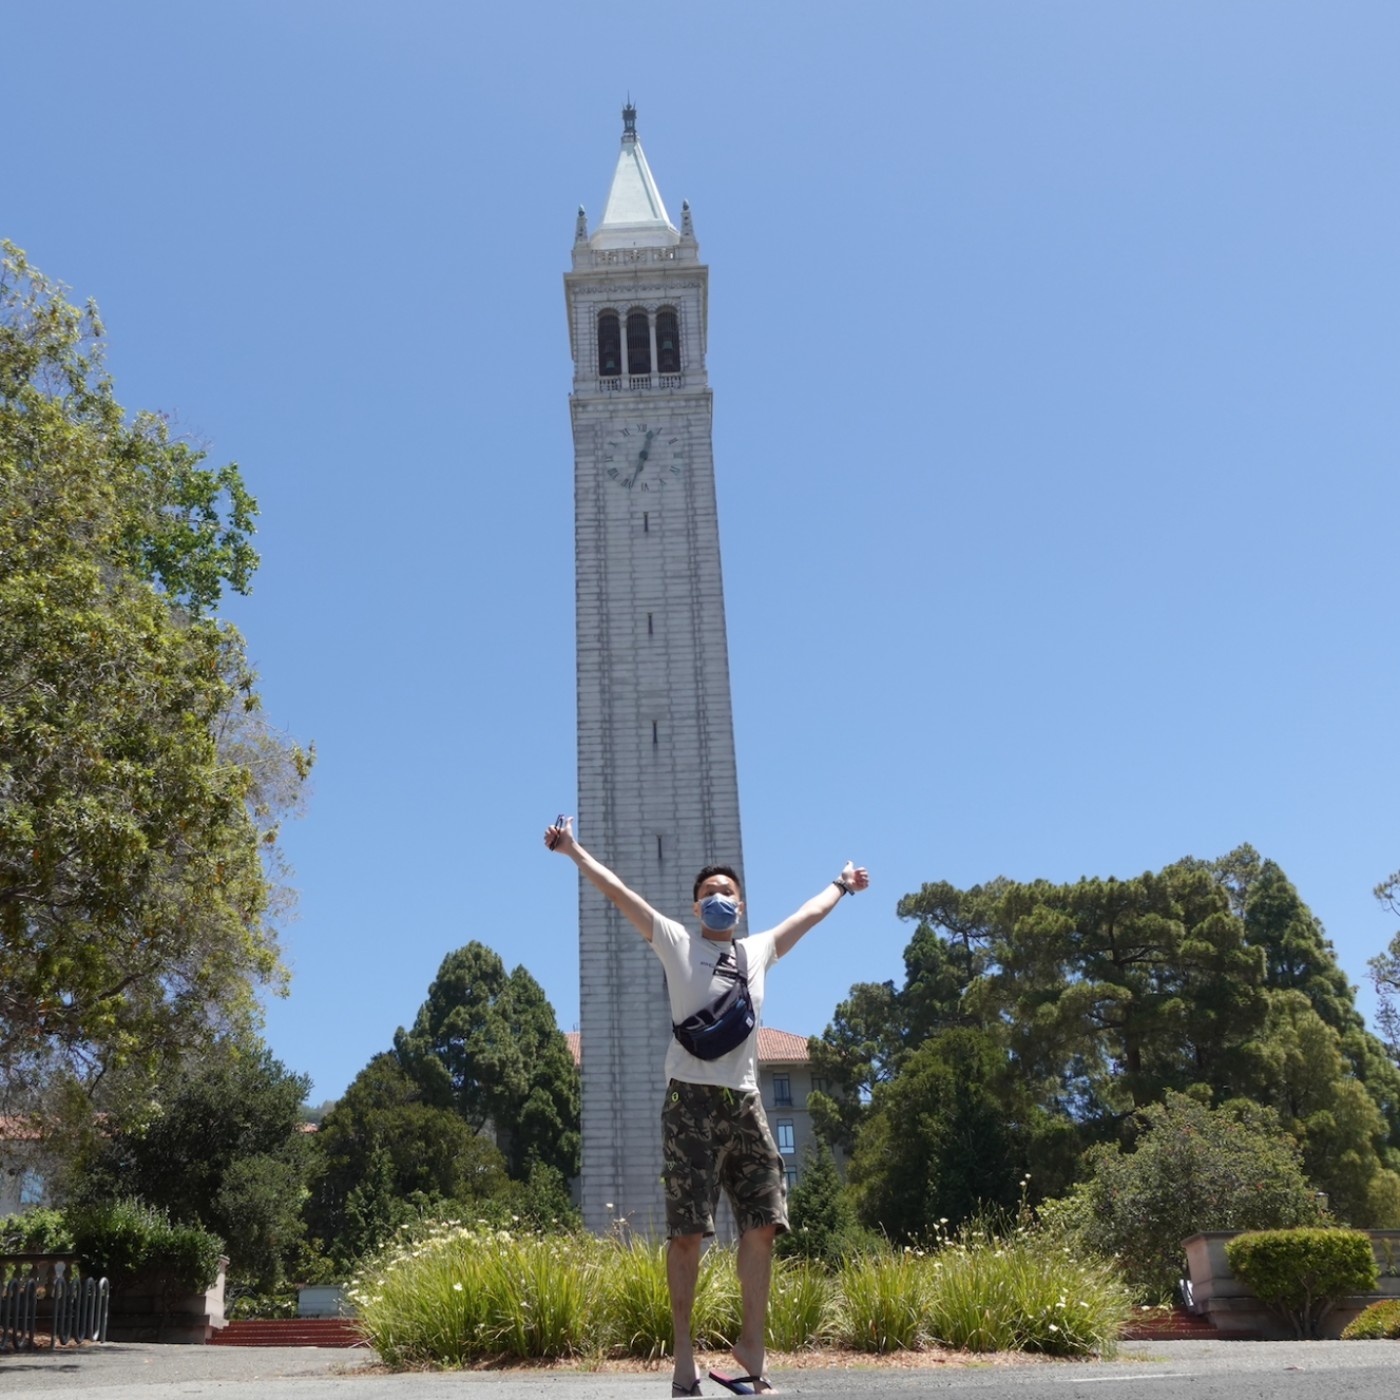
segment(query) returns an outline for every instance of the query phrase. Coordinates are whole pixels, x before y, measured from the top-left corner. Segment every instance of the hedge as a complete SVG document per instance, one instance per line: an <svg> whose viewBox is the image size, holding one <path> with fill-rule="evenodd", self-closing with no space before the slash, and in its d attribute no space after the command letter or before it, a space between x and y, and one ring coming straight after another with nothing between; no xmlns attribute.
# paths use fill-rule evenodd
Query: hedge
<svg viewBox="0 0 1400 1400"><path fill-rule="evenodd" d="M1380 1277L1369 1236L1359 1230L1300 1228L1245 1233L1226 1243L1225 1252L1233 1273L1252 1288L1260 1300L1291 1324L1297 1337L1317 1337L1321 1322L1333 1305L1345 1296L1373 1291Z"/></svg>

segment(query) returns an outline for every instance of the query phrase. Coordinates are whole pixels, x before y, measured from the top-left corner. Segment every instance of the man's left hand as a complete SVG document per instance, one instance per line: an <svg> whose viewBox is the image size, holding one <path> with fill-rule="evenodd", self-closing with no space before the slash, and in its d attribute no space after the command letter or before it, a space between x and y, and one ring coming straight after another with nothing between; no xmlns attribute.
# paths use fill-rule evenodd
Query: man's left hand
<svg viewBox="0 0 1400 1400"><path fill-rule="evenodd" d="M868 870L864 867L857 867L849 860L842 871L839 879L853 892L859 892L868 888L870 882Z"/></svg>

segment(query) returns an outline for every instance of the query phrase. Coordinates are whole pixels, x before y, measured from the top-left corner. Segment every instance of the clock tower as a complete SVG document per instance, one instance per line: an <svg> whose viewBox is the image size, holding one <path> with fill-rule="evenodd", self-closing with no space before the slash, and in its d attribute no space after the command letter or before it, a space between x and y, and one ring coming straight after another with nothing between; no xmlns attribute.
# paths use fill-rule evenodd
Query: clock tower
<svg viewBox="0 0 1400 1400"><path fill-rule="evenodd" d="M705 368L708 270L700 259L687 204L678 231L671 222L637 136L635 110L629 103L606 210L591 235L581 207L565 287L574 375L570 402L575 458L576 586L579 840L658 910L691 923L693 876L706 864L724 862L743 872L711 434L712 397ZM659 1117L664 1089L663 1062L672 1029L661 963L629 923L587 881L581 881L579 921L582 1082L582 1209L587 1227L603 1231L619 1219L643 1233L664 1234Z"/></svg>

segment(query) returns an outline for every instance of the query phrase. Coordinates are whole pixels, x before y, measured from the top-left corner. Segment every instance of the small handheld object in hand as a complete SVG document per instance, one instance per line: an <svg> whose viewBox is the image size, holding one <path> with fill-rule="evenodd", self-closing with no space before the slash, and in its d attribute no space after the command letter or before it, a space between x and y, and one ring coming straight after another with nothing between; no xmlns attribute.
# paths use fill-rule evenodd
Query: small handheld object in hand
<svg viewBox="0 0 1400 1400"><path fill-rule="evenodd" d="M555 829L555 833L548 841L548 848L553 851L556 848L557 842L564 829L564 826L567 819L563 813L558 815L554 824Z"/></svg>

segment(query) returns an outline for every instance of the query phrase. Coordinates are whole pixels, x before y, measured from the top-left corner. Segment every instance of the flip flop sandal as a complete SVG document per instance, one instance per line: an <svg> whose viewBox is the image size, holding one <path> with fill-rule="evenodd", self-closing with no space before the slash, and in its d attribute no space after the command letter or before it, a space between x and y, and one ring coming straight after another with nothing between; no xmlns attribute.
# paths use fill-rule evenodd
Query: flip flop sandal
<svg viewBox="0 0 1400 1400"><path fill-rule="evenodd" d="M756 1392L754 1383L760 1384L771 1390L771 1382L766 1375L749 1375L730 1377L712 1370L708 1374L711 1379L736 1394L746 1395L765 1392Z"/></svg>
<svg viewBox="0 0 1400 1400"><path fill-rule="evenodd" d="M682 1386L679 1382L672 1381L671 1386L671 1393L673 1400L682 1400L686 1397L699 1397L703 1395L700 1379L697 1377L689 1387Z"/></svg>

